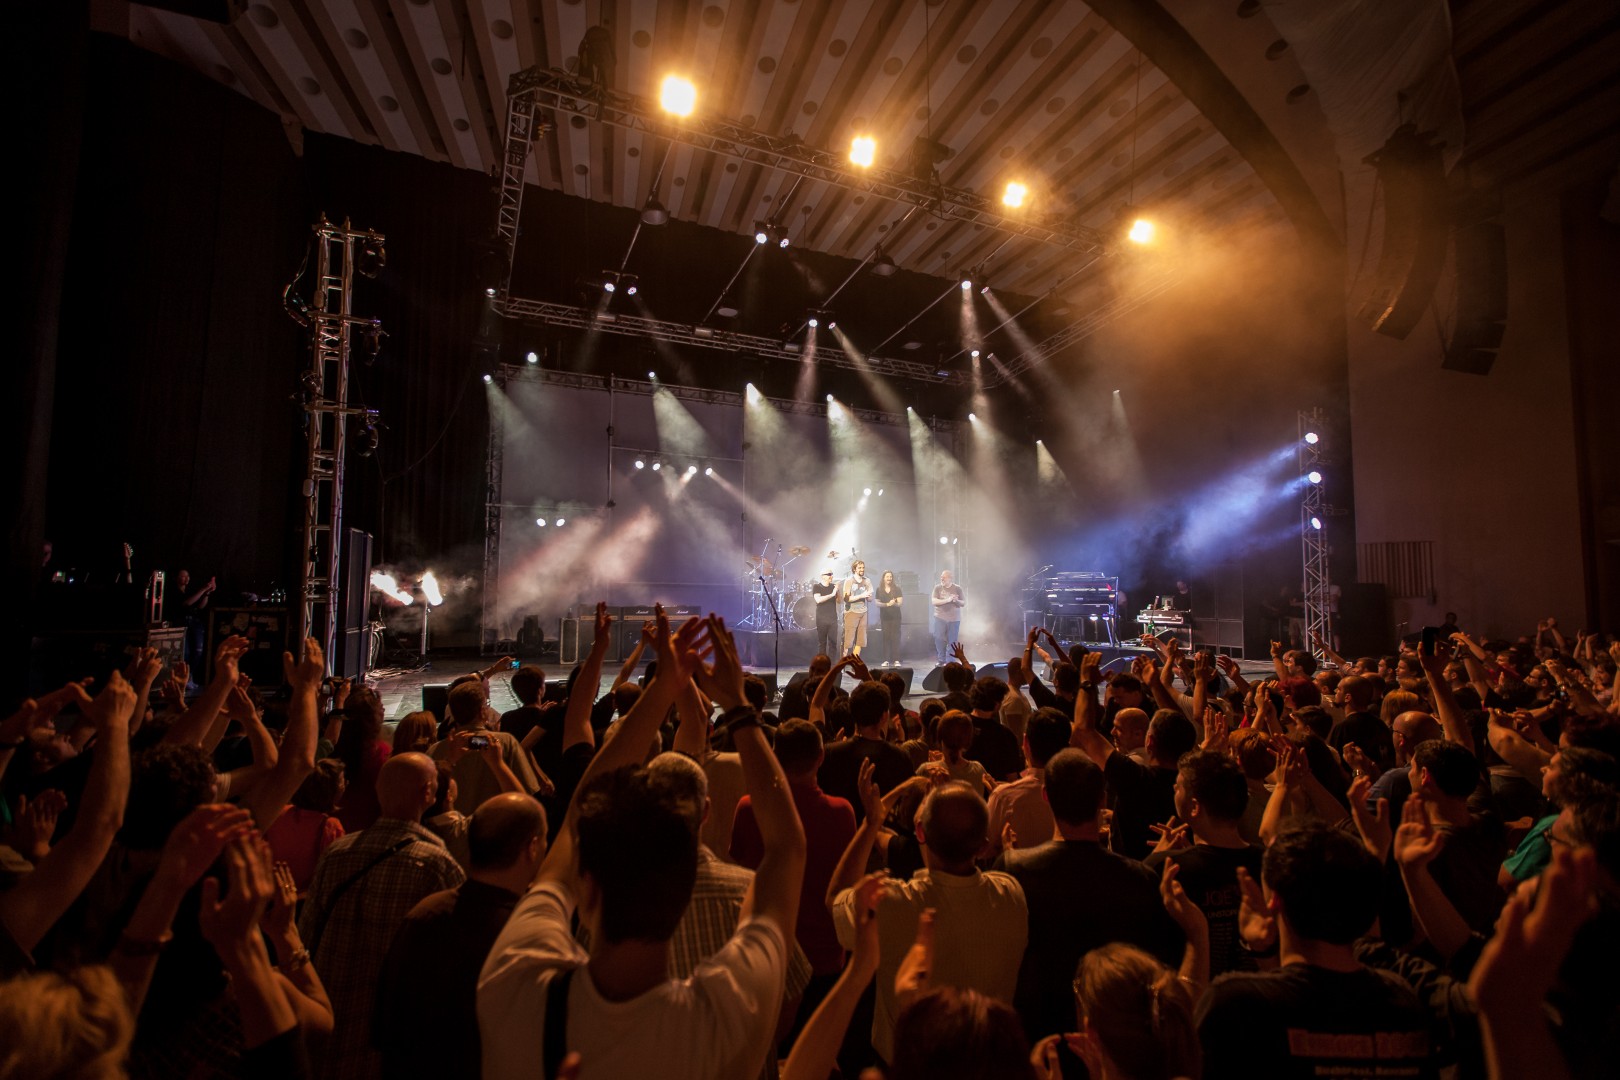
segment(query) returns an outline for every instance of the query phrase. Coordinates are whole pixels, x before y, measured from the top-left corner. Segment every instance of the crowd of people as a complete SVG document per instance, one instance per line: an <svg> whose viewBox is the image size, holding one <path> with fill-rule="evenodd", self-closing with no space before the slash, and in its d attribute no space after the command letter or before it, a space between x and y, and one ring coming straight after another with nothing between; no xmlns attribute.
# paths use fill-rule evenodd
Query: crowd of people
<svg viewBox="0 0 1620 1080"><path fill-rule="evenodd" d="M1037 629L1001 677L976 672L956 642L941 694L910 709L901 675L821 655L769 710L765 683L744 671L724 621L711 615L671 626L661 610L606 693L599 695L613 618L599 605L593 647L557 697L534 665L511 674L519 708L498 715L488 693L501 664L456 680L444 716L415 712L388 731L376 691L331 680L315 640L285 658L285 686L270 691L241 676L242 638L221 643L204 678L147 650L99 684L74 683L20 705L0 733L0 1077L448 1077L934 1078L1573 1077L1611 1075L1620 1045L1620 702L1613 694L1620 642L1543 623L1517 641L1480 640L1448 626L1391 655L1354 659L1276 644L1263 678L1222 657L1151 638L1127 671Z"/></svg>

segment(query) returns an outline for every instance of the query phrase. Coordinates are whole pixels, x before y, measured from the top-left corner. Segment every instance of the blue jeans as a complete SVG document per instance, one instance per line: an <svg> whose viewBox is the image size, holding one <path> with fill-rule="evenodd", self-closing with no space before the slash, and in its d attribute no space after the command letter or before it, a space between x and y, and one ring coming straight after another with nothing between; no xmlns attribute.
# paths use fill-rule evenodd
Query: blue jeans
<svg viewBox="0 0 1620 1080"><path fill-rule="evenodd" d="M957 643L959 636L960 620L945 621L931 616L931 634L935 644L938 663L942 665L951 661L951 647Z"/></svg>

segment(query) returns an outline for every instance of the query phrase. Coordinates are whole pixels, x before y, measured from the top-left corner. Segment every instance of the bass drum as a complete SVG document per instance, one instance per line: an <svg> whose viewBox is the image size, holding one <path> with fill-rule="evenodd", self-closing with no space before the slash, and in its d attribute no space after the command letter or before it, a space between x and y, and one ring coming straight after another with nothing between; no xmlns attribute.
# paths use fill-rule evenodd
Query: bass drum
<svg viewBox="0 0 1620 1080"><path fill-rule="evenodd" d="M813 629L816 624L816 606L813 594L805 594L798 597L793 603L790 609L793 623L800 629Z"/></svg>

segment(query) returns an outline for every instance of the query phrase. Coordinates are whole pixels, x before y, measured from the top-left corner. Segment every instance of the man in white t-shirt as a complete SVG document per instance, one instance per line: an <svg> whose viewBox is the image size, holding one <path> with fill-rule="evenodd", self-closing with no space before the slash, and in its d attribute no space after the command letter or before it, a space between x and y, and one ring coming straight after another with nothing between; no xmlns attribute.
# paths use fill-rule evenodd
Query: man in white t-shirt
<svg viewBox="0 0 1620 1080"><path fill-rule="evenodd" d="M759 730L757 714L746 702L736 649L721 619L690 620L672 640L660 608L652 643L658 654L657 675L589 766L535 885L517 906L486 960L479 984L478 1003L485 1080L535 1080L553 1075L566 1050L580 1053L585 1075L752 1079L770 1050L782 998L788 946L797 918L806 843L785 779ZM697 846L680 796L639 765L678 690L692 677L725 711L766 850L730 941L684 981L669 978L669 943L689 902L697 869ZM576 908L593 941L589 954L580 948L569 929ZM698 661L695 649L713 647L712 668Z"/></svg>

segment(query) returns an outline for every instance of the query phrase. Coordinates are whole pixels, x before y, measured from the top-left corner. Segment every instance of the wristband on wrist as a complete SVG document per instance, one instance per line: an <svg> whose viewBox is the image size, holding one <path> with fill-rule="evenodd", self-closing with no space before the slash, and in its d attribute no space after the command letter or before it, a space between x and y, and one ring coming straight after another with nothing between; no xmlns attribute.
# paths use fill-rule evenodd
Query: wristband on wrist
<svg viewBox="0 0 1620 1080"><path fill-rule="evenodd" d="M729 733L733 733L751 726L758 727L760 722L758 714L751 705L742 705L726 711L721 717L717 727Z"/></svg>

